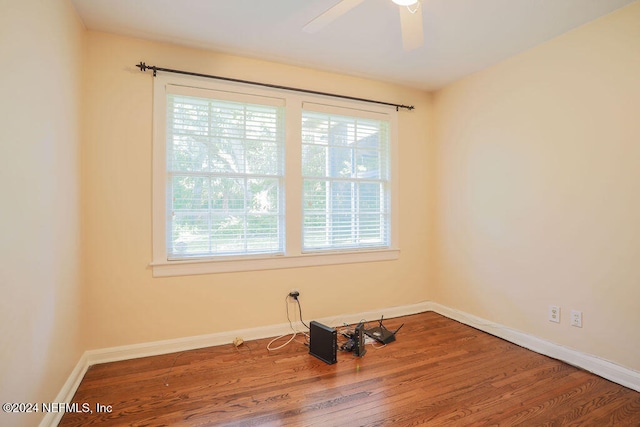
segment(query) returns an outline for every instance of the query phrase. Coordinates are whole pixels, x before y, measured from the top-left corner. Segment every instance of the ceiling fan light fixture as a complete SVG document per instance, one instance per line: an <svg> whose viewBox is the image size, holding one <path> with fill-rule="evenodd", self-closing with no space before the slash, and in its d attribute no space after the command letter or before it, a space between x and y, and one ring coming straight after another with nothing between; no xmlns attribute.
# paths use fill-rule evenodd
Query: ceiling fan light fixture
<svg viewBox="0 0 640 427"><path fill-rule="evenodd" d="M418 3L418 0L391 0L396 4L397 4L401 6L410 6L415 4Z"/></svg>

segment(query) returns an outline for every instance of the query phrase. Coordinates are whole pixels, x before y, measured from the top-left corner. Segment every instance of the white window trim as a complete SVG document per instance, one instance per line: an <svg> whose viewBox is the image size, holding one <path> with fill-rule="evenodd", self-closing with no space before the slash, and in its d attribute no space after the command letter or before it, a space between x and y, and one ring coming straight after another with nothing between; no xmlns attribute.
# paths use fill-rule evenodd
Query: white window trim
<svg viewBox="0 0 640 427"><path fill-rule="evenodd" d="M162 277L263 270L398 260L400 254L399 243L399 208L397 114L394 107L387 107L356 101L348 101L275 89L261 88L239 83L220 82L208 79L171 74L159 73L154 80L152 187L152 260L150 264L154 277ZM285 202L285 254L210 258L168 261L166 249L166 137L166 85L174 85L285 99L286 140L285 159L285 198L302 198L301 151L301 113L303 103L320 104L329 108L341 108L359 115L386 116L390 123L391 207L391 244L388 248L314 253L302 253L302 206Z"/></svg>

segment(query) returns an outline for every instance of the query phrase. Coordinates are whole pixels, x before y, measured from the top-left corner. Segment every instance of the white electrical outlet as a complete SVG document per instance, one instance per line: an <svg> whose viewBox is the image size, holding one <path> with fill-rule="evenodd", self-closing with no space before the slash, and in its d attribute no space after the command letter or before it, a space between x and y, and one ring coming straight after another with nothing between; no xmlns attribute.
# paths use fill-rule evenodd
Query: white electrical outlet
<svg viewBox="0 0 640 427"><path fill-rule="evenodd" d="M582 312L577 310L572 310L571 313L571 325L577 327L581 328L582 326Z"/></svg>
<svg viewBox="0 0 640 427"><path fill-rule="evenodd" d="M552 322L559 323L560 323L560 308L561 307L552 305L553 306L549 306L548 315L548 320Z"/></svg>

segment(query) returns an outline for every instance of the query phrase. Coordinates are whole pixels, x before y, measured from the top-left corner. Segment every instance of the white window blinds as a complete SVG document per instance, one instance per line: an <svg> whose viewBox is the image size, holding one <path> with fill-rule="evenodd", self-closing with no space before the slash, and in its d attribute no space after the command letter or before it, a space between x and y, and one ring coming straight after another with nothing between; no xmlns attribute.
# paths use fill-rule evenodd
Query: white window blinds
<svg viewBox="0 0 640 427"><path fill-rule="evenodd" d="M166 230L167 258L171 259L284 252L284 128L283 107L276 102L246 102L247 96L214 91L199 91L198 97L175 92L167 94L166 144L167 162L167 217ZM248 97L253 101L260 97Z"/></svg>
<svg viewBox="0 0 640 427"><path fill-rule="evenodd" d="M303 226L303 250L310 251L390 247L390 187L389 121L382 119L375 119L334 113L328 108L305 106L302 116Z"/></svg>

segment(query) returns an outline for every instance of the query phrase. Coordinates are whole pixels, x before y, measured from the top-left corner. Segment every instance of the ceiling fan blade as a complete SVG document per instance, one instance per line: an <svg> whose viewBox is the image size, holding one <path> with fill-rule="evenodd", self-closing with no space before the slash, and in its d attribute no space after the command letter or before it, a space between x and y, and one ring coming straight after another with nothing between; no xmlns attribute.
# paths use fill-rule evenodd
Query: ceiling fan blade
<svg viewBox="0 0 640 427"><path fill-rule="evenodd" d="M422 8L419 2L416 10L413 12L410 8L402 6L399 8L400 12L401 28L402 33L403 49L407 51L415 49L421 46L424 42Z"/></svg>
<svg viewBox="0 0 640 427"><path fill-rule="evenodd" d="M332 7L308 23L303 27L303 31L310 33L315 33L336 19L362 3L365 0L342 0Z"/></svg>

